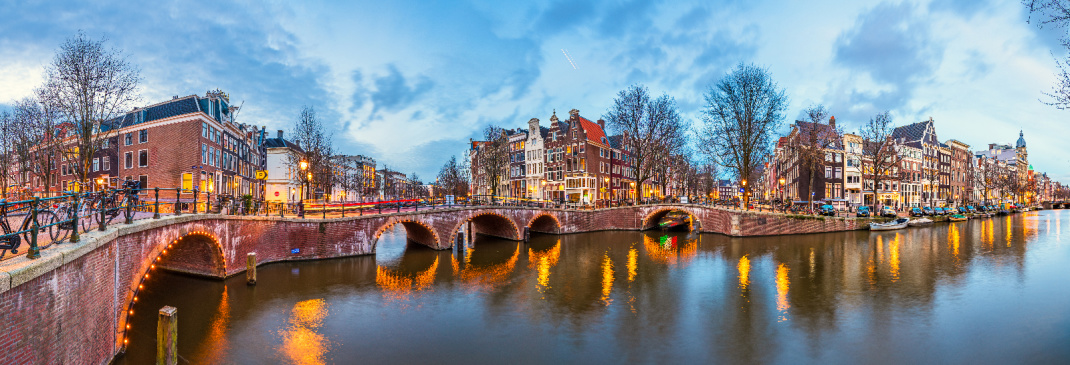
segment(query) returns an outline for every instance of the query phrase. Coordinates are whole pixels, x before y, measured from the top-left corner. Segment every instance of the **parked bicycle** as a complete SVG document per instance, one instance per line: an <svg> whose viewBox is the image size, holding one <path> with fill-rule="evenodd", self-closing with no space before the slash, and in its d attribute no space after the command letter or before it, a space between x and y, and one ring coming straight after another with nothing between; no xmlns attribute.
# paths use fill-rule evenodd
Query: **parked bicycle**
<svg viewBox="0 0 1070 365"><path fill-rule="evenodd" d="M35 204L25 204L26 202L15 202L11 205L23 203L16 211L8 212L9 205L6 200L0 200L0 217L7 217L0 220L0 229L3 233L0 237L0 259L4 258L8 253L17 254L24 240L29 245L36 229L38 240L47 239L49 243L57 241L57 230L56 226L59 222L58 216L50 210L44 209L33 211ZM11 219L16 219L20 222L12 228Z"/></svg>

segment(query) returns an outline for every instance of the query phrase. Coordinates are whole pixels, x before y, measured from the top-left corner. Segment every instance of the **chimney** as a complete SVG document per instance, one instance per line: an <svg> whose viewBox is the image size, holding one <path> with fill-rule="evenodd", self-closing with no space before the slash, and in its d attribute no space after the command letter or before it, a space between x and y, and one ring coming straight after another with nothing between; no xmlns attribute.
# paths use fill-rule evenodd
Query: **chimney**
<svg viewBox="0 0 1070 365"><path fill-rule="evenodd" d="M597 123L603 131L604 133L605 129L605 122L603 119L599 119L598 118Z"/></svg>
<svg viewBox="0 0 1070 365"><path fill-rule="evenodd" d="M570 117L570 119L575 119L577 116L578 118L579 111L578 109L572 109L569 111Z"/></svg>
<svg viewBox="0 0 1070 365"><path fill-rule="evenodd" d="M277 131L278 135L278 139L282 140L283 138L284 132L283 130L279 130Z"/></svg>

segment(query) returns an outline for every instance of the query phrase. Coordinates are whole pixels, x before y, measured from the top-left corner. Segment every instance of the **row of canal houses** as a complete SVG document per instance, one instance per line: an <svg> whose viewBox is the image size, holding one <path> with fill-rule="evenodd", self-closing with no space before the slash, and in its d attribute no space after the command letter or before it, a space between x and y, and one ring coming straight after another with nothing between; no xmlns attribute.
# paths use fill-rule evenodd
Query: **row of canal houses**
<svg viewBox="0 0 1070 365"><path fill-rule="evenodd" d="M863 153L863 137L852 133L837 134L835 117L831 117L827 124L797 121L791 125L791 133L780 138L765 170L759 199L778 200L799 204L813 201L830 204L842 209L863 205L881 204L899 208L931 206L952 207L975 204L997 204L1003 202L1019 202L1028 203L1051 200L1057 185L1046 174L1036 173L1028 163L1027 145L1021 131L1015 145L992 143L982 150L972 149L970 145L955 139L940 141L933 118L895 128L889 141L898 154L899 164L893 173L877 185L875 197L873 176L863 169L863 159L870 158ZM810 171L801 160L798 152L799 139L814 133L829 132L838 139L824 148L825 158L819 167Z"/></svg>

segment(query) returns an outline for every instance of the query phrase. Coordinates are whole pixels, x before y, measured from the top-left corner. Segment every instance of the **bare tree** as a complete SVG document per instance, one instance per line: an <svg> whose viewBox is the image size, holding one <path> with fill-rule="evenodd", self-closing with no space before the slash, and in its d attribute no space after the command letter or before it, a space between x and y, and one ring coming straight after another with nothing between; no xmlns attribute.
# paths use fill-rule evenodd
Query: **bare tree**
<svg viewBox="0 0 1070 365"><path fill-rule="evenodd" d="M706 126L700 136L700 147L709 156L731 171L742 181L754 180L752 173L772 151L774 135L782 124L788 101L784 91L778 87L767 70L754 65L745 65L741 63L732 72L725 76L705 94L706 106L702 116ZM755 184L746 184L744 188L743 202L745 207L749 207L749 193Z"/></svg>
<svg viewBox="0 0 1070 365"><path fill-rule="evenodd" d="M664 94L654 100L644 85L632 85L618 93L613 105L603 117L612 131L622 134L622 147L629 154L636 185L640 187L648 180L661 176L662 195L668 180L663 177L666 168L665 163L672 155L679 154L687 143L688 124L680 115L674 98Z"/></svg>
<svg viewBox="0 0 1070 365"><path fill-rule="evenodd" d="M1047 26L1058 28L1067 28L1070 24L1070 1L1064 0L1022 0L1023 4L1028 7L1030 14L1029 22L1033 22L1032 16L1036 15L1041 18L1035 24L1040 28ZM1050 93L1043 93L1049 97L1051 101L1041 101L1046 104L1061 109L1070 109L1070 68L1070 55L1063 60L1055 59L1059 71L1056 75L1057 80ZM1065 51L1070 50L1070 36L1064 34L1060 40Z"/></svg>
<svg viewBox="0 0 1070 365"><path fill-rule="evenodd" d="M60 51L46 70L45 85L38 92L38 98L50 105L68 122L72 124L73 140L65 145L65 152L69 160L74 160L75 172L83 186L88 182L92 159L118 130L117 118L135 102L139 100L138 87L140 80L140 72L137 67L128 63L118 50L104 48L105 39L93 41L80 31L76 36L67 39L60 47Z"/></svg>
<svg viewBox="0 0 1070 365"><path fill-rule="evenodd" d="M989 204L989 197L993 190L997 189L1001 183L1001 178L1003 173L998 167L996 161L982 156L977 162L977 169L972 181L974 188L979 189L982 194L982 202L984 206Z"/></svg>
<svg viewBox="0 0 1070 365"><path fill-rule="evenodd" d="M33 98L26 98L15 103L14 121L19 128L13 132L13 136L16 140L20 165L26 174L34 177L44 188L45 195L50 194L57 180L57 171L62 153L60 137L62 138L58 112L49 101Z"/></svg>
<svg viewBox="0 0 1070 365"><path fill-rule="evenodd" d="M7 199L9 187L13 182L14 166L16 161L15 156L14 144L17 131L19 130L10 113L3 110L0 114L0 199Z"/></svg>
<svg viewBox="0 0 1070 365"><path fill-rule="evenodd" d="M870 190L873 194L874 214L879 206L879 189L883 185L894 180L903 157L898 152L898 147L892 136L894 129L889 112L887 111L878 114L860 129L860 135L862 139L861 169L864 181L868 180L873 184Z"/></svg>
<svg viewBox="0 0 1070 365"><path fill-rule="evenodd" d="M841 148L843 133L841 127L837 126L826 108L822 105L812 105L803 111L809 121L796 121L789 136L788 150L798 159L798 163L802 170L806 172L808 177L807 188L807 198L809 206L813 206L814 187L816 176L823 168L829 155L829 150Z"/></svg>
<svg viewBox="0 0 1070 365"><path fill-rule="evenodd" d="M446 195L463 196L467 195L468 187L468 181L467 172L462 165L458 164L456 156L452 156L443 166L440 170L437 179L435 192L440 198Z"/></svg>
<svg viewBox="0 0 1070 365"><path fill-rule="evenodd" d="M299 181L309 187L311 191L319 190L324 194L330 194L335 181L332 138L324 132L323 125L317 116L313 107L305 106L302 110L294 126L294 143L304 152L304 156L290 154L288 164L296 171L301 171L299 175ZM305 192L309 196L314 196L313 192ZM303 161L306 169L300 169Z"/></svg>
<svg viewBox="0 0 1070 365"><path fill-rule="evenodd" d="M491 191L491 201L493 202L497 195L499 186L508 172L507 169L511 152L508 138L505 132L502 128L492 125L488 125L484 130L483 137L486 140L479 144L476 154L476 159L475 163L479 172L483 177L485 182L489 187Z"/></svg>

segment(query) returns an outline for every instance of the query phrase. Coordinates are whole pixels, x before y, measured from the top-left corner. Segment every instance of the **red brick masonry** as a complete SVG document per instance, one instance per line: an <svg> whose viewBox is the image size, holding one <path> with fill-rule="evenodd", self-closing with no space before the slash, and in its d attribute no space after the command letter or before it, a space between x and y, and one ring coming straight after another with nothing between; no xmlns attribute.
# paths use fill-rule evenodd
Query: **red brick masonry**
<svg viewBox="0 0 1070 365"><path fill-rule="evenodd" d="M606 230L635 230L655 224L660 217L673 209L691 213L701 231L737 236L778 235L862 229L868 221L838 218L818 219L720 209L691 205L661 205L581 211L503 207L476 207L362 216L327 220L207 215L187 215L115 225L107 231L86 233L80 243L59 244L43 251L40 259L13 258L0 264L0 344L0 364L106 364L123 350L126 322L131 315L154 315L158 308L138 308L135 299L139 290L160 268L213 277L226 277L244 272L246 254L256 251L259 264L278 261L329 258L374 253L377 236L396 223L404 224L410 239L436 249L449 249L463 225L471 220L474 232L519 240L525 226L539 232L570 233Z"/></svg>

